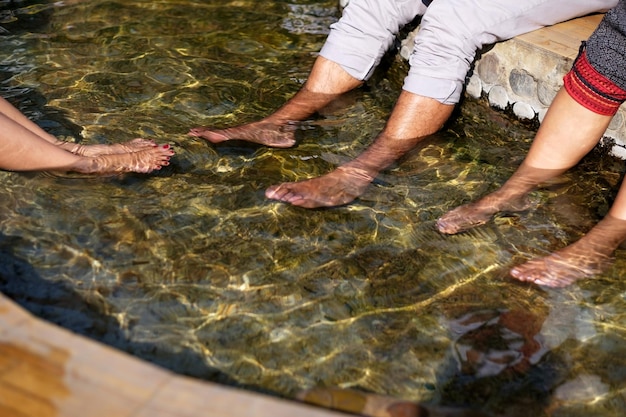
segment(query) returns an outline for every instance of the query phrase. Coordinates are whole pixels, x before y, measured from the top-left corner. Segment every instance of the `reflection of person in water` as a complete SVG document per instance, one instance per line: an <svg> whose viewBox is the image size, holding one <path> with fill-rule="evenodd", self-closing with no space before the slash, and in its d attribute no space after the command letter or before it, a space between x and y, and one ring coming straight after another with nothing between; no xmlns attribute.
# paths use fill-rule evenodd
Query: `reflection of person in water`
<svg viewBox="0 0 626 417"><path fill-rule="evenodd" d="M528 208L527 194L541 183L561 174L576 164L598 143L621 104L626 100L626 1L620 0L617 6L609 11L581 50L572 68L564 78L564 86L556 97L539 129L527 156L520 167L501 188L477 201L457 208L447 213L438 220L437 227L442 233L454 234L489 221L494 214L503 211L520 211ZM601 272L607 267L614 252L620 244L626 240L626 186L623 182L617 196L608 214L580 240L548 256L530 261L512 269L511 274L514 278L552 287L561 287Z"/></svg>
<svg viewBox="0 0 626 417"><path fill-rule="evenodd" d="M497 375L507 370L525 372L532 364L536 364L546 351L536 338L540 331L544 318L523 309L505 310L506 311L489 310L473 312L451 322L452 332L457 335L455 350L462 373L471 375L478 378Z"/></svg>
<svg viewBox="0 0 626 417"><path fill-rule="evenodd" d="M441 305L446 315L445 322L449 329L453 345L453 354L450 363L444 364L437 382L438 400L443 404L462 404L461 408L429 403L418 403L390 396L349 389L318 387L299 392L297 398L306 402L360 415L376 417L424 417L429 416L462 417L478 417L491 415L484 404L488 399L494 402L492 396L514 408L520 405L511 403L511 397L523 403L528 400L528 392L532 392L532 399L535 403L527 408L528 415L535 415L544 407L549 390L558 379L553 375L536 378L542 371L534 369L551 349L557 347L545 338L545 332L551 332L552 323L545 328L550 315L547 306L538 298L532 300L514 301L505 306L500 303L500 308L486 308L474 309L480 300L488 302L475 294L468 288L468 293L455 293L456 300L448 305ZM468 305L462 301L466 297L477 301ZM535 382L541 381L541 387L531 387ZM513 295L512 300L519 299Z"/></svg>
<svg viewBox="0 0 626 417"><path fill-rule="evenodd" d="M58 140L29 119L5 99L0 97L0 169L14 171L72 171L91 174L106 174L128 172L149 173L169 164L169 159L174 153L168 144L159 145L148 139L135 139L126 143L106 145L102 144L82 145Z"/></svg>
<svg viewBox="0 0 626 417"><path fill-rule="evenodd" d="M466 76L477 50L484 46L545 26L614 6L618 0L528 0L350 0L339 21L334 24L304 86L280 109L260 121L221 130L201 127L191 129L190 135L216 143L237 139L274 147L287 148L295 145L294 122L304 120L344 93L356 88L369 78L387 50L392 46L400 29L418 16L422 16L420 27L409 62L410 68L397 102L384 129L377 137L372 145L355 159L320 177L304 181L279 184L266 189L266 197L307 208L336 206L349 203L362 194L381 170L386 168L412 149L423 139L439 130L449 117L461 97Z"/></svg>

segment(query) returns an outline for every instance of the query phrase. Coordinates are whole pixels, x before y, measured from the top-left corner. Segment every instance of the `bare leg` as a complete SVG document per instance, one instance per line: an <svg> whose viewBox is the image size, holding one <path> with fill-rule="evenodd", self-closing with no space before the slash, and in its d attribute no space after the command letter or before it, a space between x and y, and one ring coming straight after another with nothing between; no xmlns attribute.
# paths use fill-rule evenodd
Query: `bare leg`
<svg viewBox="0 0 626 417"><path fill-rule="evenodd" d="M485 222L494 214L502 209L511 210L518 207L523 209L526 194L541 182L558 175L574 165L595 146L610 123L611 117L597 114L581 106L562 89L554 100L523 164L502 188L478 201L458 208L444 215L436 224L442 233L455 233ZM608 215L577 242L546 257L534 259L511 270L511 276L519 280L554 287L563 287L583 278L599 273L606 268L614 251L626 238L626 190L623 183L616 200Z"/></svg>
<svg viewBox="0 0 626 417"><path fill-rule="evenodd" d="M0 97L0 112L10 119L14 122L22 126L41 138L53 144L62 143L57 138L45 131L35 123L28 118L4 98Z"/></svg>
<svg viewBox="0 0 626 417"><path fill-rule="evenodd" d="M439 130L451 114L454 106L442 104L433 99L402 91L384 130L379 134L373 144L354 160L339 167L330 173L314 179L298 182L285 183L270 187L265 191L268 198L278 200L302 207L309 208L338 206L349 203L362 194L378 173L416 146L421 140Z"/></svg>
<svg viewBox="0 0 626 417"><path fill-rule="evenodd" d="M119 144L107 144L81 145L76 143L64 142L59 140L54 136L45 131L35 123L28 118L4 98L0 97L0 112L13 121L43 139L65 150L78 155L87 156L93 156L134 152L156 146L155 142L151 140L138 138L128 142Z"/></svg>
<svg viewBox="0 0 626 417"><path fill-rule="evenodd" d="M295 145L294 127L293 123L305 119L324 107L340 95L359 86L362 82L352 77L337 64L320 56L316 59L309 78L300 91L273 114L259 121L227 129L213 129L206 127L197 127L190 130L189 135L203 138L213 143L218 143L230 140L243 140L268 146L282 148L287 148Z"/></svg>
<svg viewBox="0 0 626 417"><path fill-rule="evenodd" d="M437 228L441 233L454 234L485 223L495 214L502 211L521 211L530 207L526 197L537 185L561 174L573 166L596 145L606 129L611 118L607 116L601 116L586 109L573 100L563 88L555 98L522 165L500 189L475 202L461 206L443 215L437 222Z"/></svg>
<svg viewBox="0 0 626 417"><path fill-rule="evenodd" d="M76 155L62 149L48 140L39 136L29 129L3 113L0 113L0 169L20 171L58 170L88 173L101 173L136 172L145 173L153 171L169 164L169 158L174 154L168 145L154 146L136 152L112 155L104 155L96 157L88 157Z"/></svg>

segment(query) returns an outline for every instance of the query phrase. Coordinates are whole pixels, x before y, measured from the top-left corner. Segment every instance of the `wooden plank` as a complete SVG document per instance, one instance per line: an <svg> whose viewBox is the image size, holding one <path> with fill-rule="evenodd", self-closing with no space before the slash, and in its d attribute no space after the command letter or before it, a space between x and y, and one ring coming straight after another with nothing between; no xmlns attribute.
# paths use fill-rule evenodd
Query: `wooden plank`
<svg viewBox="0 0 626 417"><path fill-rule="evenodd" d="M572 59L577 55L582 41L587 39L597 27L604 14L596 14L575 19L547 27L518 36L516 39L531 44L535 46Z"/></svg>

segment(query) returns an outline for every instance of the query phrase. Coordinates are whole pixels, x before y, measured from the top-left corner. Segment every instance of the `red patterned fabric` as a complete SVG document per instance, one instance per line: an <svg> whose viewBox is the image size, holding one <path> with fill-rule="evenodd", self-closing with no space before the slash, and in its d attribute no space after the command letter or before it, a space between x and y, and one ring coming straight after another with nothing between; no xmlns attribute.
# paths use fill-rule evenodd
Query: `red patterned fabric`
<svg viewBox="0 0 626 417"><path fill-rule="evenodd" d="M564 87L573 99L586 108L598 114L614 116L620 106L626 99L626 90L621 89L591 66L588 60L585 52L582 52L577 59L572 68L564 77Z"/></svg>

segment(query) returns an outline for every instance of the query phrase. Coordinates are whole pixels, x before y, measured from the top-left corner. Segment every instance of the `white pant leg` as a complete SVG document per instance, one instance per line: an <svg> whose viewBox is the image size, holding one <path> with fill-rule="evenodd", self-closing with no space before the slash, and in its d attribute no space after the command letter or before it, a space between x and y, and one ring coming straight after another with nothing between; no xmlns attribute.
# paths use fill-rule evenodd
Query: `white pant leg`
<svg viewBox="0 0 626 417"><path fill-rule="evenodd" d="M414 50L409 59L410 69L404 83L403 89L412 93L435 99L445 104L456 104L460 99L466 76L478 50L486 45L507 39L540 28L594 12L605 11L616 5L619 0L434 0L423 16L420 29L416 37Z"/></svg>
<svg viewBox="0 0 626 417"><path fill-rule="evenodd" d="M424 14L426 7L421 0L350 0L339 21L331 25L331 31L321 51L320 55L338 64L352 76L360 80L368 79L387 51L393 44L395 38L401 28L419 16Z"/></svg>

